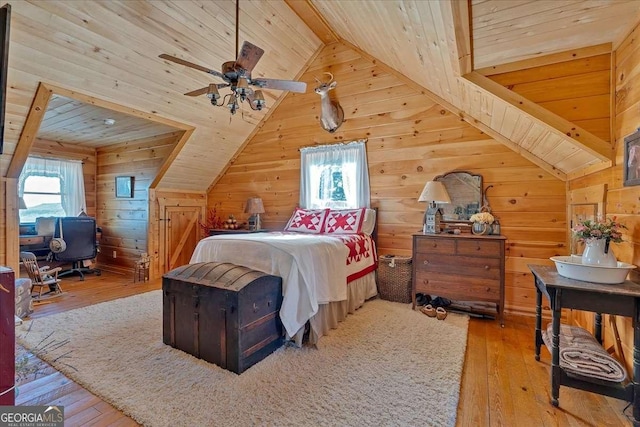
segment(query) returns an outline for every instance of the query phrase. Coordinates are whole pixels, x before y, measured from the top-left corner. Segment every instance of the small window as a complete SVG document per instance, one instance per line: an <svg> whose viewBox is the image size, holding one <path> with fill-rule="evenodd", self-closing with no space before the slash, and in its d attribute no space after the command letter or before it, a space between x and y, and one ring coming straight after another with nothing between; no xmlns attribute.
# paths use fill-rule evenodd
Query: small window
<svg viewBox="0 0 640 427"><path fill-rule="evenodd" d="M339 144L309 147L301 149L301 178L300 207L313 209L322 208L343 209L348 208L369 207L370 201L369 179L365 145L364 140L343 144Z"/></svg>
<svg viewBox="0 0 640 427"><path fill-rule="evenodd" d="M27 208L19 210L20 223L26 223L35 222L37 217L64 216L66 215L62 205L61 184L60 177L45 176L33 174L26 177L24 182L23 199Z"/></svg>
<svg viewBox="0 0 640 427"><path fill-rule="evenodd" d="M18 180L18 194L25 203L27 209L20 209L19 216L21 223L33 223L39 217L62 216L75 216L82 212L86 212L86 204L82 163L81 161L34 157L28 157Z"/></svg>

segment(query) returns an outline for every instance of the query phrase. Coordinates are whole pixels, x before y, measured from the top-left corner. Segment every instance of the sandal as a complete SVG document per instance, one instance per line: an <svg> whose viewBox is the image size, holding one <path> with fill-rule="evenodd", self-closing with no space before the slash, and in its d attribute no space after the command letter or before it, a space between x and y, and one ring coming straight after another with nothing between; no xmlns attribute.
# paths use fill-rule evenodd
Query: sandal
<svg viewBox="0 0 640 427"><path fill-rule="evenodd" d="M438 320L444 320L447 316L447 312L444 308L440 307L438 307L435 311L436 316Z"/></svg>
<svg viewBox="0 0 640 427"><path fill-rule="evenodd" d="M420 308L420 311L424 314L430 317L436 317L436 309L430 304L429 304Z"/></svg>

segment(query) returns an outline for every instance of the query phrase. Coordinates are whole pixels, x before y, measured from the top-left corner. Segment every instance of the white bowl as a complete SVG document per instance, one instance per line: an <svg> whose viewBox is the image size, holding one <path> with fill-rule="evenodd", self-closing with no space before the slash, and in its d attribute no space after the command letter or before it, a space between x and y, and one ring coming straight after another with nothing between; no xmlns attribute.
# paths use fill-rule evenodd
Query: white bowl
<svg viewBox="0 0 640 427"><path fill-rule="evenodd" d="M625 263L617 261L617 267L609 267L593 265L582 265L581 256L571 255L569 256L558 256L549 258L555 263L557 271L561 276L577 280L603 284L618 284L624 282L630 270L635 269L635 265Z"/></svg>

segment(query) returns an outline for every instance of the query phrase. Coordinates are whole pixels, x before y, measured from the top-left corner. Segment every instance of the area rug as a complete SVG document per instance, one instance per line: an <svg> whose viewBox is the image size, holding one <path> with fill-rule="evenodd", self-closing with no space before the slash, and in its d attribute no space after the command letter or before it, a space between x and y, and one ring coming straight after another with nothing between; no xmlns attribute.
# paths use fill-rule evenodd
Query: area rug
<svg viewBox="0 0 640 427"><path fill-rule="evenodd" d="M284 346L239 376L162 344L162 292L155 291L25 322L17 328L20 343L38 354L55 367L141 424L151 426L197 425L202 426L303 426L336 425L344 426L391 425L454 426L467 338L468 316L449 314L445 320L438 320L411 309L410 305L376 299L369 302L321 339L317 348Z"/></svg>

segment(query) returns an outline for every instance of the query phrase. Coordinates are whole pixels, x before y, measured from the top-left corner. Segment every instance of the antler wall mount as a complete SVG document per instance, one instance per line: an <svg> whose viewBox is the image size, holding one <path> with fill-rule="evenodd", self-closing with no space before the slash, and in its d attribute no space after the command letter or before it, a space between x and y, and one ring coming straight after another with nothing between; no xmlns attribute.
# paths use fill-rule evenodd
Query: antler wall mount
<svg viewBox="0 0 640 427"><path fill-rule="evenodd" d="M197 96L206 94L213 106L226 106L232 115L237 112L241 104L247 101L251 109L259 111L267 104L261 89L285 90L302 93L306 92L306 83L298 81L262 78L252 78L251 73L254 68L264 53L263 49L247 41L244 42L240 50L238 50L239 24L239 0L236 0L236 20L235 41L237 56L236 61L229 61L222 64L221 71L217 71L168 54L160 54L160 58L192 68L212 75L221 79L226 83L212 83L202 88L185 93L186 96ZM232 91L222 97L218 89L228 88Z"/></svg>
<svg viewBox="0 0 640 427"><path fill-rule="evenodd" d="M321 113L320 122L323 129L331 133L336 131L344 121L344 112L339 103L330 99L328 92L336 87L337 83L334 79L333 74L329 72L325 72L324 74L329 75L329 80L324 82L316 78L318 85L314 90L321 98Z"/></svg>

